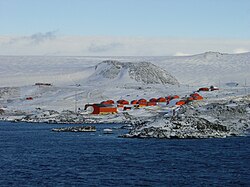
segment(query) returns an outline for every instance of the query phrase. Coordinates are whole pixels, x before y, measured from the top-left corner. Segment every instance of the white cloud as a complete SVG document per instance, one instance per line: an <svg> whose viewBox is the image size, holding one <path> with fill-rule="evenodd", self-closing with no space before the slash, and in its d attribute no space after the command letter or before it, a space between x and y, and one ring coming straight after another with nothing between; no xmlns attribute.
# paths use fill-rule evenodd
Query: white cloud
<svg viewBox="0 0 250 187"><path fill-rule="evenodd" d="M57 36L55 30L51 32L43 33L39 33L29 36L0 36L0 55L58 55L97 56L168 56L173 55L177 56L190 55L201 53L208 51L216 51L226 53L246 52L250 47L250 40L222 39L197 39L183 38L145 37L123 37L101 36Z"/></svg>
<svg viewBox="0 0 250 187"><path fill-rule="evenodd" d="M58 31L48 31L50 32L42 33L36 33L30 36L25 38L26 39L30 40L36 44L38 44L47 40L54 40L56 37L56 32Z"/></svg>
<svg viewBox="0 0 250 187"><path fill-rule="evenodd" d="M29 36L23 36L9 37L9 41L4 44L10 45L14 45L14 44L18 45L18 43L21 43L22 45L27 44L25 45L34 44L39 44L43 42L52 40L56 39L56 35L57 31L48 31L50 32L40 33L36 33Z"/></svg>

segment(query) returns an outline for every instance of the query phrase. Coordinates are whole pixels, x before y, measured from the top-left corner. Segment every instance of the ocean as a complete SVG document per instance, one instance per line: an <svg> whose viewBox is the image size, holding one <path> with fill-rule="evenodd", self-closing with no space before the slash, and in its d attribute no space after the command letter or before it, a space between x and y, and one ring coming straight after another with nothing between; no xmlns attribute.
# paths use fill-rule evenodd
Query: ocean
<svg viewBox="0 0 250 187"><path fill-rule="evenodd" d="M232 137L221 139L137 139L133 139L119 138L118 135L127 131L125 130L119 130L120 124L95 124L97 131L77 133L69 132L52 132L51 129L60 127L73 126L77 125L30 123L20 123L0 122L0 186L117 186L217 186L250 186L250 136L240 137ZM113 134L104 134L103 129L112 127L116 128Z"/></svg>

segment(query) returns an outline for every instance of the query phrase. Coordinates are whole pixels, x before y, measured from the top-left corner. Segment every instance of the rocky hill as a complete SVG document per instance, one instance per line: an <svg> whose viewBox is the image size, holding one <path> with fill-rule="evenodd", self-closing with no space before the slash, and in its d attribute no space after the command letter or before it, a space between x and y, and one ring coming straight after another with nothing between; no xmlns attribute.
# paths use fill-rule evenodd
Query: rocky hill
<svg viewBox="0 0 250 187"><path fill-rule="evenodd" d="M176 78L167 72L166 70L159 67L149 62L140 62L136 63L128 62L121 62L112 60L108 60L100 63L95 66L95 71L89 80L99 80L104 78L108 80L115 80L123 83L134 82L142 83L147 84L164 84L178 85L179 83Z"/></svg>

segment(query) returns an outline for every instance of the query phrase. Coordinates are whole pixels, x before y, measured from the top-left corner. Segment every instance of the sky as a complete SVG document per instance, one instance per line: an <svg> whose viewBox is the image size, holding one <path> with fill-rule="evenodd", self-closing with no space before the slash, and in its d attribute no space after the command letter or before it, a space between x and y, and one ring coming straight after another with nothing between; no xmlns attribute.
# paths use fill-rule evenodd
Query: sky
<svg viewBox="0 0 250 187"><path fill-rule="evenodd" d="M175 55L179 56L196 54L208 51L215 51L229 53L250 52L250 0L41 0L0 0L0 55L66 55L89 56L167 56Z"/></svg>

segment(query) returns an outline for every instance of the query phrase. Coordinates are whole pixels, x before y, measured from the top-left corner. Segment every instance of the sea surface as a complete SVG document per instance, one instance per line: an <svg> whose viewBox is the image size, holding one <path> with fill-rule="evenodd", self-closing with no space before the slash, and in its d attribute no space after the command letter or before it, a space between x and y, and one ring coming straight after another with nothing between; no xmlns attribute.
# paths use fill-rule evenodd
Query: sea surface
<svg viewBox="0 0 250 187"><path fill-rule="evenodd" d="M97 132L86 133L58 132L52 132L51 128L70 126L74 125L20 123L0 122L0 186L117 186L218 186L250 186L250 136L242 137L233 137L222 139L189 139L185 140L151 139L131 139L119 138L118 135L124 133L125 130L114 129L114 134L103 134L103 128L117 128L122 125L116 124L107 124L101 125L96 124Z"/></svg>

